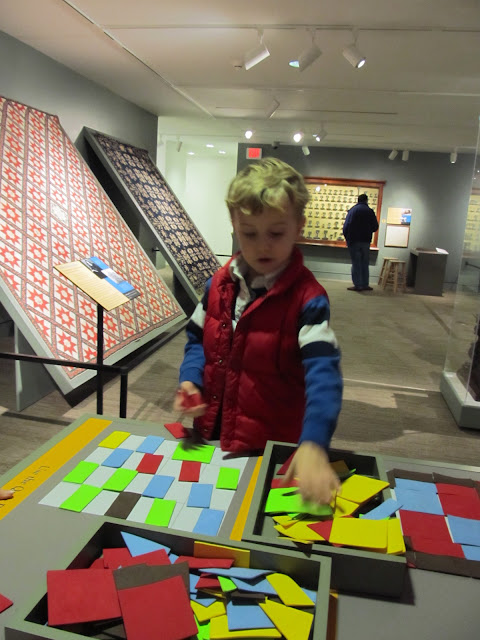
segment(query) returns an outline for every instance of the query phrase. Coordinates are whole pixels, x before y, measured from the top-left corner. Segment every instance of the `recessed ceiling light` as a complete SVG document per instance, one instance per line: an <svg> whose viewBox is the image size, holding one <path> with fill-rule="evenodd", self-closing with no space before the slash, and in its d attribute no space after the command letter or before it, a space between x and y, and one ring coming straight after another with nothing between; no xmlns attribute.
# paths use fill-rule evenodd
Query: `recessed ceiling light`
<svg viewBox="0 0 480 640"><path fill-rule="evenodd" d="M193 156L194 155L196 154L192 151L189 151L188 154L189 155Z"/></svg>
<svg viewBox="0 0 480 640"><path fill-rule="evenodd" d="M219 150L219 154L226 154L226 151L224 150Z"/></svg>
<svg viewBox="0 0 480 640"><path fill-rule="evenodd" d="M299 131L295 133L294 132L293 139L296 143L301 142L304 136L303 132Z"/></svg>
<svg viewBox="0 0 480 640"><path fill-rule="evenodd" d="M246 130L244 134L246 139L251 139L253 135L253 131L251 130Z"/></svg>
<svg viewBox="0 0 480 640"><path fill-rule="evenodd" d="M214 145L209 143L205 145L207 146L205 147L210 148L214 148Z"/></svg>

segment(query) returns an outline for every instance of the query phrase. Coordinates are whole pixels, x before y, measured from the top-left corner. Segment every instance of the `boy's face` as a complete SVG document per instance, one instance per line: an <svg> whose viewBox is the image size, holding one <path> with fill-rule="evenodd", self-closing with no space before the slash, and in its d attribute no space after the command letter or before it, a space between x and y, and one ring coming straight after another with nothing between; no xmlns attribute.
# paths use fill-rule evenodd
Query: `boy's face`
<svg viewBox="0 0 480 640"><path fill-rule="evenodd" d="M304 219L298 219L294 212L292 205L288 202L283 212L266 206L260 214L247 215L238 210L233 213L232 220L233 227L239 241L241 252L249 267L249 276L264 275L274 272L286 263L289 259L304 223Z"/></svg>

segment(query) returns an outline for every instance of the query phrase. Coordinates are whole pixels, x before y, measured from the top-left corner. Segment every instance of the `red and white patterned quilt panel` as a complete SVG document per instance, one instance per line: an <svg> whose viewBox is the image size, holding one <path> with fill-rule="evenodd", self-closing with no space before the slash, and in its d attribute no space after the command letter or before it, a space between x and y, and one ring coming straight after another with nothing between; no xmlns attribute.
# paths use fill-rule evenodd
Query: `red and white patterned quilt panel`
<svg viewBox="0 0 480 640"><path fill-rule="evenodd" d="M53 268L56 265L96 255L141 292L141 296L106 314L104 321L105 359L114 362L133 349L124 347L146 336L149 340L185 315L135 238L62 128L57 117L0 97L0 275L10 302L18 310L37 344L37 353L42 356L94 362L96 358L97 320L97 305ZM72 381L85 370L76 368L61 367L74 388L79 385Z"/></svg>

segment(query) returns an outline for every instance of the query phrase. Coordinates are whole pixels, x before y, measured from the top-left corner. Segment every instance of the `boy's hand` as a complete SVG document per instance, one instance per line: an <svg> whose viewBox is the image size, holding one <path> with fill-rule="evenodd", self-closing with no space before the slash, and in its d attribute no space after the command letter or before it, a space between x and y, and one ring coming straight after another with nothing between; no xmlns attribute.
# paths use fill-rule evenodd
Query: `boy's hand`
<svg viewBox="0 0 480 640"><path fill-rule="evenodd" d="M174 401L173 409L186 415L194 417L200 416L204 414L207 408L207 404L204 403L201 393L197 386L191 382L185 381L180 384L180 388L177 390Z"/></svg>
<svg viewBox="0 0 480 640"><path fill-rule="evenodd" d="M6 490L0 489L0 500L5 500L13 498L14 494L14 492L10 490Z"/></svg>
<svg viewBox="0 0 480 640"><path fill-rule="evenodd" d="M328 457L324 449L314 442L306 441L299 446L295 454L284 478L284 483L286 484L297 477L299 491L303 499L320 504L329 504L333 496L340 490L340 482L336 474L331 467L329 463Z"/></svg>

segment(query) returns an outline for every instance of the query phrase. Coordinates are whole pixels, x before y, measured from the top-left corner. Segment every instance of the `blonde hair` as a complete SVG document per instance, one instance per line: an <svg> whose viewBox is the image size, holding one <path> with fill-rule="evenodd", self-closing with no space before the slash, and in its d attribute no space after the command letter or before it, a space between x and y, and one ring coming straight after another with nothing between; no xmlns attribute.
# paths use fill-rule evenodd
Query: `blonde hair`
<svg viewBox="0 0 480 640"><path fill-rule="evenodd" d="M261 213L264 207L271 207L280 211L285 211L285 198L293 205L295 215L299 218L303 217L304 209L310 197L301 174L288 164L278 159L270 157L248 165L238 173L229 186L226 201L231 217L236 210L248 215Z"/></svg>

